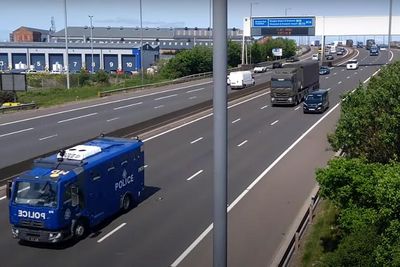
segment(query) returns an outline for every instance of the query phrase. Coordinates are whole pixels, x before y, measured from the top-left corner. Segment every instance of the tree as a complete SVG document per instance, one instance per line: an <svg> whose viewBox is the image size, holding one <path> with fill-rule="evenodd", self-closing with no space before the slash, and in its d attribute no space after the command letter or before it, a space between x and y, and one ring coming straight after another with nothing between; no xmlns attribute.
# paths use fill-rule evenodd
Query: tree
<svg viewBox="0 0 400 267"><path fill-rule="evenodd" d="M400 151L400 89L400 63L396 62L388 67L384 67L378 76L371 79L366 89L361 84L354 93L345 95L342 104L342 112L335 133L329 136L329 142L336 151L341 150L348 157L360 157L365 158L370 162L376 162L387 163L392 160L399 161Z"/></svg>
<svg viewBox="0 0 400 267"><path fill-rule="evenodd" d="M237 67L241 62L241 47L239 43L233 41L229 41L228 44L228 52L227 50L228 58L228 67Z"/></svg>
<svg viewBox="0 0 400 267"><path fill-rule="evenodd" d="M251 62L254 63L258 63L264 61L265 61L266 58L262 56L262 51L261 53L262 47L262 45L261 45L256 42L257 43L252 44L250 48L251 50Z"/></svg>

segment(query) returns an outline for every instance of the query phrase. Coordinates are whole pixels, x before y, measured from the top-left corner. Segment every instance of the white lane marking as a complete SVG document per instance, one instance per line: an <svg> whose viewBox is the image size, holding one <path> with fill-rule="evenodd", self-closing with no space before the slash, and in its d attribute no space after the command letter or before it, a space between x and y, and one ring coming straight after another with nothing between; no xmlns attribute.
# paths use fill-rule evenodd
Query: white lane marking
<svg viewBox="0 0 400 267"><path fill-rule="evenodd" d="M268 105L266 105L260 108L262 110L268 107Z"/></svg>
<svg viewBox="0 0 400 267"><path fill-rule="evenodd" d="M354 75L357 75L358 73L359 72L355 72Z"/></svg>
<svg viewBox="0 0 400 267"><path fill-rule="evenodd" d="M58 124L71 121L87 117L93 116L99 114L96 112L94 113L92 113L76 117L63 120L57 122Z"/></svg>
<svg viewBox="0 0 400 267"><path fill-rule="evenodd" d="M369 65L365 66L367 68L370 66L367 66Z"/></svg>
<svg viewBox="0 0 400 267"><path fill-rule="evenodd" d="M380 69L379 69L374 73L371 75L374 76L380 72L382 70Z"/></svg>
<svg viewBox="0 0 400 267"><path fill-rule="evenodd" d="M245 140L236 146L240 147L247 143L248 141L249 140Z"/></svg>
<svg viewBox="0 0 400 267"><path fill-rule="evenodd" d="M298 111L296 110L300 109L300 106L297 107L293 110Z"/></svg>
<svg viewBox="0 0 400 267"><path fill-rule="evenodd" d="M240 118L237 119L233 121L232 120L232 124L234 124L240 121L242 119Z"/></svg>
<svg viewBox="0 0 400 267"><path fill-rule="evenodd" d="M123 223L117 227L113 230L97 241L97 243L100 243L107 238L120 229L126 225L126 223Z"/></svg>
<svg viewBox="0 0 400 267"><path fill-rule="evenodd" d="M305 132L277 158L276 158L274 162L270 165L239 195L227 208L228 214L239 202L268 172L281 160L310 132L319 124L339 106L341 102L339 102L314 124ZM213 228L213 223L211 223L201 234L174 262L169 266L174 267L179 265L194 248L204 239Z"/></svg>
<svg viewBox="0 0 400 267"><path fill-rule="evenodd" d="M7 197L5 196L1 197L0 196L0 201L5 199Z"/></svg>
<svg viewBox="0 0 400 267"><path fill-rule="evenodd" d="M189 181L196 177L198 175L202 173L204 171L202 170L201 170L197 172L185 180Z"/></svg>
<svg viewBox="0 0 400 267"><path fill-rule="evenodd" d="M164 107L164 105L161 105L154 107L154 109L158 109Z"/></svg>
<svg viewBox="0 0 400 267"><path fill-rule="evenodd" d="M328 88L327 91L330 91L331 89L332 88Z"/></svg>
<svg viewBox="0 0 400 267"><path fill-rule="evenodd" d="M192 124L198 121L202 120L211 116L213 116L213 113L211 113L201 117L178 126L165 131L158 134L150 137L141 141L146 142L159 137L166 134L184 127L188 125ZM253 100L257 98L262 97L268 94L270 94L270 92L266 92L261 94L250 98L232 105L228 106L228 109L232 108L245 103Z"/></svg>
<svg viewBox="0 0 400 267"><path fill-rule="evenodd" d="M326 78L325 76L325 79L329 79L328 75Z"/></svg>
<svg viewBox="0 0 400 267"><path fill-rule="evenodd" d="M347 79L350 79L350 76L347 76Z"/></svg>
<svg viewBox="0 0 400 267"><path fill-rule="evenodd" d="M336 71L333 75L337 75Z"/></svg>
<svg viewBox="0 0 400 267"><path fill-rule="evenodd" d="M360 71L363 71L363 68L361 68Z"/></svg>
<svg viewBox="0 0 400 267"><path fill-rule="evenodd" d="M11 135L20 133L32 130L35 128L29 128L21 130L8 133L0 135L0 138L3 137Z"/></svg>
<svg viewBox="0 0 400 267"><path fill-rule="evenodd" d="M199 141L200 141L204 138L203 137L199 137L201 138L198 138L190 142L190 144L194 144Z"/></svg>
<svg viewBox="0 0 400 267"><path fill-rule="evenodd" d="M189 88L196 86L208 84L212 84L212 80L207 82L201 83L194 85L180 87L173 89L165 90L157 92L136 96L131 97L102 103L90 105L88 106L72 109L67 110L44 115L36 116L37 117L28 118L10 122L0 124L0 126L4 126L32 120L37 119L53 116L66 113L87 109L95 107L107 105L131 100L160 94Z"/></svg>
<svg viewBox="0 0 400 267"><path fill-rule="evenodd" d="M341 84L342 82L343 81L339 81L338 84Z"/></svg>
<svg viewBox="0 0 400 267"><path fill-rule="evenodd" d="M197 98L197 96L193 96L188 98L190 100L192 100Z"/></svg>
<svg viewBox="0 0 400 267"><path fill-rule="evenodd" d="M274 121L274 122L270 124L272 126L279 122L279 120L278 120Z"/></svg>
<svg viewBox="0 0 400 267"><path fill-rule="evenodd" d="M363 82L364 84L368 82L371 78L370 76L369 78L368 78Z"/></svg>
<svg viewBox="0 0 400 267"><path fill-rule="evenodd" d="M57 135L59 134L53 134L55 135L46 136L48 137L39 138L39 141L41 141L55 137L59 136Z"/></svg>
<svg viewBox="0 0 400 267"><path fill-rule="evenodd" d="M200 91L206 89L204 88L198 88L200 89L195 89L187 91L186 93L190 93Z"/></svg>
<svg viewBox="0 0 400 267"><path fill-rule="evenodd" d="M389 60L390 61L392 61L394 56L394 53L391 51L390 50L391 56Z"/></svg>
<svg viewBox="0 0 400 267"><path fill-rule="evenodd" d="M143 104L143 102L139 102L131 104L118 107L117 107L112 110L117 110L130 107Z"/></svg>
<svg viewBox="0 0 400 267"><path fill-rule="evenodd" d="M120 118L118 117L114 117L116 118L108 119L107 122L110 122L115 120L118 120Z"/></svg>
<svg viewBox="0 0 400 267"><path fill-rule="evenodd" d="M342 72L346 70L344 69L342 69Z"/></svg>
<svg viewBox="0 0 400 267"><path fill-rule="evenodd" d="M178 95L179 94L174 94L166 96L165 96L153 99L156 101L165 99L174 97Z"/></svg>

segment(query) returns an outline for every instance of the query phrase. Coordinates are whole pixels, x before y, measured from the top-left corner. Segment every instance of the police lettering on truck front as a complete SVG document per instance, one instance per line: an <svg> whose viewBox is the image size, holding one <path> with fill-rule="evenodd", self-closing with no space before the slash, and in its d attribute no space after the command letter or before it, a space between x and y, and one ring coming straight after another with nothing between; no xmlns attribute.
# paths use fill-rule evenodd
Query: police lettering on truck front
<svg viewBox="0 0 400 267"><path fill-rule="evenodd" d="M23 210L18 210L18 217L24 218L37 219L46 219L46 214L43 212L35 212Z"/></svg>
<svg viewBox="0 0 400 267"><path fill-rule="evenodd" d="M132 174L128 176L126 169L125 168L122 174L122 179L115 183L115 191L122 189L122 188L131 183L133 183L134 179L133 174Z"/></svg>

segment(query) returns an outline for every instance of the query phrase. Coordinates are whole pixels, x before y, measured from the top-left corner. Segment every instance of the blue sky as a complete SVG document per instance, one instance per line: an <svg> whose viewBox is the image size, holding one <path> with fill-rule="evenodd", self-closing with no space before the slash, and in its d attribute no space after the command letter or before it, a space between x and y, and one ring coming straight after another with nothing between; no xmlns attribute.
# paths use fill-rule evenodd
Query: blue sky
<svg viewBox="0 0 400 267"><path fill-rule="evenodd" d="M288 16L305 15L325 16L334 15L354 16L371 15L387 15L389 8L389 0L278 0L228 0L228 26L242 28L242 18L250 14L250 3L253 3L253 16L283 16L286 8ZM57 30L64 29L64 0L0 0L1 19L0 26L0 41L8 40L9 33L21 26L26 26L44 29L50 29L51 16L54 16ZM73 26L84 26L89 24L88 15L93 15L94 26L123 26L127 27L134 26L139 26L139 0L67 0L68 6L68 25ZM143 0L143 26L154 27L209 27L209 10L210 0ZM393 15L400 15L400 0L393 0Z"/></svg>

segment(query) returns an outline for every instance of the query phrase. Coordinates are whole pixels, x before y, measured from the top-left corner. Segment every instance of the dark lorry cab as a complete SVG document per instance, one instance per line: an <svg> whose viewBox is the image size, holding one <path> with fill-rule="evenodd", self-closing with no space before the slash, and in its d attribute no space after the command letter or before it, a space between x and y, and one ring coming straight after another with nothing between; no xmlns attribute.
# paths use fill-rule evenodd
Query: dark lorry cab
<svg viewBox="0 0 400 267"><path fill-rule="evenodd" d="M319 89L319 90L311 92L311 93L307 95L304 102L303 103L303 112L306 113L322 113L329 108L329 99L328 90Z"/></svg>

